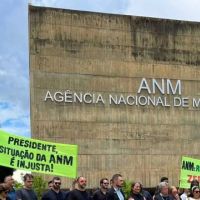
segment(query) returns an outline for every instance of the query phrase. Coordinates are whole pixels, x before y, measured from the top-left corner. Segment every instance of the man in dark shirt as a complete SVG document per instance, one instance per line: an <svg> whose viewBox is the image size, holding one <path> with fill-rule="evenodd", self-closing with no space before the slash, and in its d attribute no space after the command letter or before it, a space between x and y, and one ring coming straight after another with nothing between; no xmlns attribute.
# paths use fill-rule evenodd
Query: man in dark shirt
<svg viewBox="0 0 200 200"><path fill-rule="evenodd" d="M107 194L108 190L109 182L107 178L104 178L100 180L100 189L98 189L98 190L94 192L93 199L94 200L107 200Z"/></svg>
<svg viewBox="0 0 200 200"><path fill-rule="evenodd" d="M155 195L154 200L172 200L172 198L169 194L169 186L167 182L162 182L158 185L159 193L160 194Z"/></svg>
<svg viewBox="0 0 200 200"><path fill-rule="evenodd" d="M48 187L49 189L53 188L53 181L51 179L48 183Z"/></svg>
<svg viewBox="0 0 200 200"><path fill-rule="evenodd" d="M77 185L76 189L75 189L71 191L70 192L67 198L64 199L66 200L90 200L90 198L87 192L86 191L86 187L87 183L86 185L87 182L85 177L81 176L77 178Z"/></svg>
<svg viewBox="0 0 200 200"><path fill-rule="evenodd" d="M9 188L9 190L8 195L7 195L9 200L16 200L16 192L14 188L14 180L12 176L10 175L8 176L6 176L4 180L4 181Z"/></svg>
<svg viewBox="0 0 200 200"><path fill-rule="evenodd" d="M60 189L61 183L61 179L58 177L54 177L52 181L52 185L53 184L51 188L45 193L43 194L42 199L43 200L64 200L64 191L63 193Z"/></svg>
<svg viewBox="0 0 200 200"><path fill-rule="evenodd" d="M37 200L37 198L36 194L32 188L33 184L33 180L34 178L32 174L25 174L24 177L24 188L16 191L16 200Z"/></svg>

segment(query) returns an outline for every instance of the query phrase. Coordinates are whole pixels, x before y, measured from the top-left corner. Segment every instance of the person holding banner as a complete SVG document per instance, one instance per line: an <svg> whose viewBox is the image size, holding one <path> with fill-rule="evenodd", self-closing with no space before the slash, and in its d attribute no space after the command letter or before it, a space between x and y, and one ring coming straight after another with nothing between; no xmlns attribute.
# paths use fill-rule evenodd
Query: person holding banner
<svg viewBox="0 0 200 200"><path fill-rule="evenodd" d="M34 178L32 174L25 174L24 177L24 188L21 189L16 191L16 200L38 200L37 196L36 195L36 194L32 188L33 184L33 180Z"/></svg>
<svg viewBox="0 0 200 200"><path fill-rule="evenodd" d="M200 190L199 186L193 186L191 190L191 197L188 197L187 200L200 200Z"/></svg>

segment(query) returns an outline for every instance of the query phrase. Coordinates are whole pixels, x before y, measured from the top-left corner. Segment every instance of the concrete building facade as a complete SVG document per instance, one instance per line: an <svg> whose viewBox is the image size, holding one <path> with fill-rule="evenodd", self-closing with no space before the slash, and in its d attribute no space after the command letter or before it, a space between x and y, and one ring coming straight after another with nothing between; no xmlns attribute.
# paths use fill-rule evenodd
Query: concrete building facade
<svg viewBox="0 0 200 200"><path fill-rule="evenodd" d="M121 173L125 179L134 181L139 180L147 187L153 187L158 183L161 176L167 176L173 185L178 185L181 159L182 155L196 157L200 155L200 111L200 24L196 22L191 22L120 15L88 12L30 6L29 7L30 72L31 112L31 125L32 137L54 142L73 144L79 145L78 170L78 175L83 175L87 177L89 187L97 187L101 177L110 177L115 173ZM66 179L66 187L70 186L72 180Z"/></svg>

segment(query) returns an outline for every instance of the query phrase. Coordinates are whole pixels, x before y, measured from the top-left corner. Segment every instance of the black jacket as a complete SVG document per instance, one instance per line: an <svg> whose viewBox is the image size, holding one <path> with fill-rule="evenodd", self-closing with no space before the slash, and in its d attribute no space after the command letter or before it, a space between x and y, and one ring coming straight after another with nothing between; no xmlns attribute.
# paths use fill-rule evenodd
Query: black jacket
<svg viewBox="0 0 200 200"><path fill-rule="evenodd" d="M107 191L105 195L100 189L99 189L95 191L93 195L93 200L108 200L107 195L108 197L108 195Z"/></svg>
<svg viewBox="0 0 200 200"><path fill-rule="evenodd" d="M157 194L154 199L155 200L172 200L172 197L170 196L161 196L161 194Z"/></svg>
<svg viewBox="0 0 200 200"><path fill-rule="evenodd" d="M108 191L107 200L120 200L114 188L113 187ZM125 196L122 190L120 190L124 198L124 200L125 200Z"/></svg>
<svg viewBox="0 0 200 200"><path fill-rule="evenodd" d="M42 199L43 200L64 200L65 197L65 193L63 191L59 191L59 193L57 193L51 189L47 191L47 192L43 194Z"/></svg>

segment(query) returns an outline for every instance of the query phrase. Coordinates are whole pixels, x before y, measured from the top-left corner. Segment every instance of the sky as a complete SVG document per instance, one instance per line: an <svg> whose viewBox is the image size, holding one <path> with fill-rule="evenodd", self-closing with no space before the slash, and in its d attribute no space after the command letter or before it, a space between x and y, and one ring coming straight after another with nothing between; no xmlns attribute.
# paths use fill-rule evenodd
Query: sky
<svg viewBox="0 0 200 200"><path fill-rule="evenodd" d="M200 22L200 14L199 10L200 6L200 0L103 0L28 0L1 0L0 7L0 33L1 37L0 54L0 128L6 131L17 135L29 137L31 136L30 125L30 101L29 78L29 59L28 36L28 5L29 3L36 6L43 6L79 10L100 12L107 13L124 14L129 15L162 18Z"/></svg>

